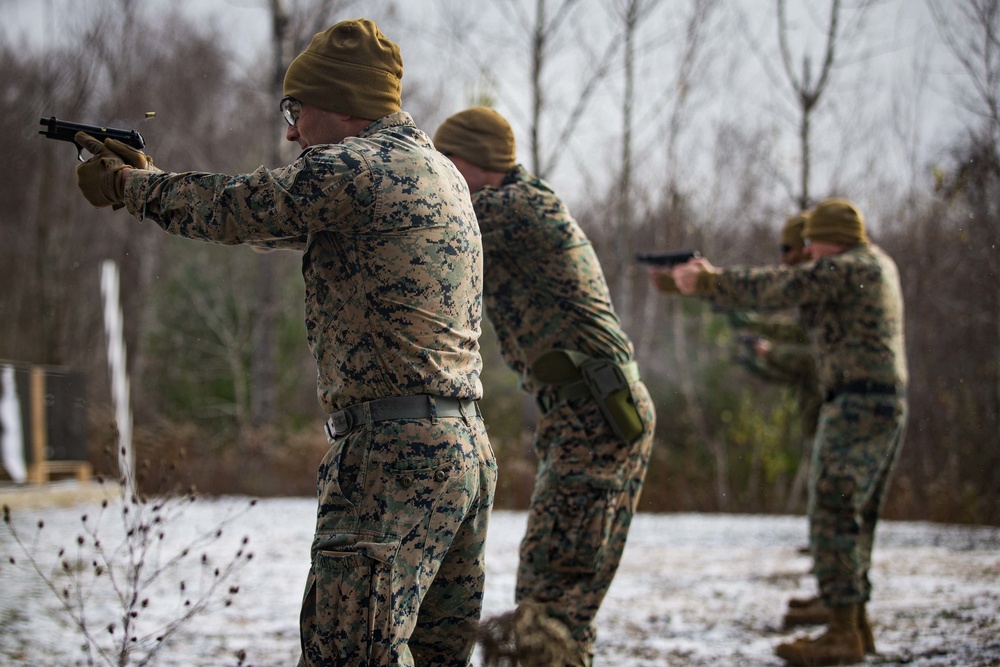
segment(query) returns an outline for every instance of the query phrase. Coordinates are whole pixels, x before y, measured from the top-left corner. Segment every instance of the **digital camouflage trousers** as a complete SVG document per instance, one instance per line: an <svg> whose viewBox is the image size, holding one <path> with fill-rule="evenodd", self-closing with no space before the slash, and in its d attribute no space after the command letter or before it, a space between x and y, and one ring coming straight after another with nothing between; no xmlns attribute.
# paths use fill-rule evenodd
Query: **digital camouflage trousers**
<svg viewBox="0 0 1000 667"><path fill-rule="evenodd" d="M618 567L649 463L655 424L654 409L646 387L639 381L630 386L644 428L641 436L630 445L615 435L596 403L588 398L561 404L540 419L535 445L539 463L528 515L527 528L521 544L515 597L517 603L530 600L543 604L548 615L564 623L577 643L579 652L573 664L591 665L596 632L593 622Z"/></svg>
<svg viewBox="0 0 1000 667"><path fill-rule="evenodd" d="M810 542L821 596L828 605L865 604L871 595L869 571L876 524L903 441L907 409L906 399L892 395L846 393L824 404L821 411L811 465L809 502Z"/></svg>
<svg viewBox="0 0 1000 667"><path fill-rule="evenodd" d="M467 667L472 654L483 600L485 543L496 483L496 464L481 416L472 415L467 419L458 417L429 420L395 420L364 423L334 441L318 470L318 515L300 621L302 655L299 666L388 667L419 665Z"/></svg>

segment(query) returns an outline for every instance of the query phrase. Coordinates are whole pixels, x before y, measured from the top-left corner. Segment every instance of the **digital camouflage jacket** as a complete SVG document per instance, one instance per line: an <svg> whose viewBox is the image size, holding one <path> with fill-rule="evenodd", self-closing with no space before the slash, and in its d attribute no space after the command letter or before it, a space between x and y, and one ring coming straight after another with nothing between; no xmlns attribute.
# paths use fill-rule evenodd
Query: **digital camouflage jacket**
<svg viewBox="0 0 1000 667"><path fill-rule="evenodd" d="M633 348L613 307L609 291L601 266L591 243L564 204L547 183L518 165L506 176L499 188L486 187L474 194L474 207L483 236L485 284L484 299L488 316L497 334L504 360L519 376L525 391L535 393L541 388L531 375L530 364L543 353L553 349L575 350L590 356L622 363L633 360Z"/></svg>
<svg viewBox="0 0 1000 667"><path fill-rule="evenodd" d="M379 397L424 393L463 398L481 398L479 339L482 308L482 242L464 179L404 111L384 117L341 143L309 147L289 166L233 176L198 172L176 173L130 172L125 187L125 205L135 217L152 219L170 234L224 244L246 244L302 250L305 287L305 317L309 344L318 364L318 399L327 412Z"/></svg>
<svg viewBox="0 0 1000 667"><path fill-rule="evenodd" d="M799 305L803 324L816 351L820 384L826 393L855 382L868 382L891 385L904 392L908 379L904 334L904 310L898 271L892 259L876 245L862 244L835 255L791 267L734 268L722 270L715 280L715 291L707 296L716 305L728 309L777 310Z"/></svg>

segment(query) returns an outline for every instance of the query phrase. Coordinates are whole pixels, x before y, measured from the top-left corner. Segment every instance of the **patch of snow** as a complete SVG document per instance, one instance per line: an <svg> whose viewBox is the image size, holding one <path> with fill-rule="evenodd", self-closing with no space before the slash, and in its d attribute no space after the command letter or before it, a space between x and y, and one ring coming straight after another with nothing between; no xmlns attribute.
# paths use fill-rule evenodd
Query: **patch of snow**
<svg viewBox="0 0 1000 667"><path fill-rule="evenodd" d="M807 523L805 517L702 514L640 514L635 518L619 572L599 613L595 664L607 667L754 665L784 665L773 653L775 644L797 634L781 631L781 619L788 597L813 595L816 583L809 573L810 558L798 551L806 543ZM883 521L879 525L871 575L874 592L869 608L880 653L865 660L868 665L973 666L1000 665L1000 528ZM185 579L191 593L211 582L211 569L230 560L246 535L253 558L236 576L240 589L231 606L210 609L174 637L153 663L163 667L236 666L238 650L246 650L245 665L264 667L293 665L298 657L297 620L314 525L314 499L265 499L227 526L222 537L167 574L148 590L152 602L144 617L147 627L170 620L184 609L178 583ZM61 612L58 600L26 563L7 531L0 531L0 663L36 666L86 664L80 635ZM484 617L511 609L519 543L526 523L524 512L494 511L487 543L487 582ZM59 547L73 555L84 512L94 518L96 505L84 504L66 508L16 510L12 522L30 543L39 518L46 522L35 548L40 560L57 569ZM166 527L161 563L194 537L246 506L246 498L225 498L192 503ZM98 636L120 607L113 596L95 588L87 594L88 622ZM114 525L108 521L101 539L111 540ZM208 569L199 563L200 553L207 555Z"/></svg>

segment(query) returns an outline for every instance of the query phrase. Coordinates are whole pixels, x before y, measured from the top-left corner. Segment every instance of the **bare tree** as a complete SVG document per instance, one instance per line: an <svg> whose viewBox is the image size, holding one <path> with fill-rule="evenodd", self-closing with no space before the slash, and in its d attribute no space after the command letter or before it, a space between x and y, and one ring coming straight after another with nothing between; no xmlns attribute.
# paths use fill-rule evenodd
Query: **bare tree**
<svg viewBox="0 0 1000 667"><path fill-rule="evenodd" d="M681 55L668 92L673 102L669 107L665 144L666 164L666 182L663 188L664 200L649 232L651 236L642 236L642 243L649 247L678 247L681 241L682 193L681 175L686 167L687 160L678 154L682 134L688 127L691 117L690 102L705 68L703 60L714 16L720 4L718 0L696 0L685 20ZM654 343L657 309L662 300L655 291L647 289L640 307L642 315L632 323L638 331L635 337L638 355L643 358L648 355ZM633 274L628 277L634 282L637 277Z"/></svg>
<svg viewBox="0 0 1000 667"><path fill-rule="evenodd" d="M648 19L659 3L655 1L629 0L622 9L624 90L622 108L621 172L616 188L618 207L618 225L614 243L619 266L626 267L619 272L619 288L615 298L624 321L639 329L637 348L639 358L645 358L652 347L657 326L656 311L663 298L652 290L646 289L642 318L632 317L634 299L633 290L637 277L634 263L627 260L636 240L633 182L633 139L632 135L635 100L634 74L637 63L635 39L637 28L643 20ZM651 229L652 237L641 235L642 242L654 247L661 243L674 246L680 242L682 212L680 174L684 166L679 164L677 152L681 134L689 119L688 106L707 44L707 32L719 3L715 0L695 0L683 22L678 63L671 81L666 146L668 175L665 200ZM677 366L679 387L685 399L687 413L697 438L708 445L716 465L715 495L719 508L727 508L729 496L727 456L724 443L712 433L696 387L695 358L688 344L688 335L675 303L667 300L669 310L676 314L670 318L672 325L673 358Z"/></svg>
<svg viewBox="0 0 1000 667"><path fill-rule="evenodd" d="M964 0L958 3L927 0L938 31L947 48L962 70L964 78L956 87L959 101L966 111L981 119L984 129L992 137L994 144L1000 144L1000 2L996 0Z"/></svg>
<svg viewBox="0 0 1000 667"><path fill-rule="evenodd" d="M574 38L567 33L575 26L574 20L582 13L580 0L558 0L554 9L548 0L536 0L528 11L523 4L498 0L496 8L527 41L529 98L526 124L529 137L530 170L541 178L549 178L567 152L570 139L583 119L601 83L608 76L620 37L614 34L595 45L579 36L573 43L581 52L586 63L585 73L569 96L561 97L558 105L554 104L550 92L554 76L555 62L560 56L567 57L567 42ZM492 81L492 53L480 53L475 56L480 75ZM506 102L515 103L518 95L512 95ZM555 137L547 142L546 137Z"/></svg>
<svg viewBox="0 0 1000 667"><path fill-rule="evenodd" d="M536 0L534 19L531 35L531 53L530 70L531 92L530 147L532 170L542 178L547 172L541 154L541 121L548 101L546 97L543 74L554 37L568 17L578 0L562 0L551 16L547 14L546 0Z"/></svg>
<svg viewBox="0 0 1000 667"><path fill-rule="evenodd" d="M953 264L966 267L970 274L951 276L948 282L957 284L947 303L965 314L961 319L963 334L980 354L973 365L960 364L961 370L950 389L966 396L972 410L980 416L974 421L986 437L995 440L1000 437L1000 279L1000 258L996 252L1000 236L1000 0L966 0L946 5L928 0L939 34L964 76L954 79L956 98L969 117L965 134L953 149L951 173L941 174L938 181L939 191L947 204L952 227L959 232L961 250ZM976 461L975 470L966 469L959 451L948 451L946 470L955 487L961 486L963 480L982 477L979 486L996 489L997 475L983 476L982 470L989 468L981 458L981 452L970 456Z"/></svg>
<svg viewBox="0 0 1000 667"><path fill-rule="evenodd" d="M812 114L828 82L836 51L840 5L840 0L832 0L830 7L830 16L826 33L826 44L815 82L809 55L803 55L801 73L796 73L789 47L785 0L776 0L779 45L784 69L798 102L801 114L799 132L801 155L800 190L798 197L798 207L805 210L810 204L809 184L811 163L810 127Z"/></svg>
<svg viewBox="0 0 1000 667"><path fill-rule="evenodd" d="M255 269L255 290L258 302L258 311L253 320L253 352L251 356L250 423L256 427L273 423L276 388L275 383L275 343L274 338L276 289L275 285L276 257L270 253L264 253L259 257ZM269 89L271 99L281 99L284 74L289 61L287 28L290 19L285 0L270 0L272 36L272 73ZM271 165L278 165L281 160L281 142L276 136L268 158Z"/></svg>
<svg viewBox="0 0 1000 667"><path fill-rule="evenodd" d="M796 31L788 17L788 3L784 0L775 0L778 49L782 75L772 67L770 52L745 28L749 23L749 16L737 10L738 21L751 49L756 53L764 74L775 88L779 89L787 85L791 88L797 119L797 138L800 157L797 178L785 180L786 189L800 211L812 203L812 179L814 163L812 130L816 114L825 95L833 82L833 74L843 57L841 46L852 36L860 35L863 31L865 16L880 0L861 0L852 6L853 11L845 19L842 0L830 0L826 21L812 14L812 7L806 3L792 3L792 8L820 26L824 37L819 54L819 66L815 65L808 49L814 40L806 36L800 65L795 62L793 38Z"/></svg>
<svg viewBox="0 0 1000 667"><path fill-rule="evenodd" d="M618 313L628 326L632 321L632 305L635 274L633 263L628 261L634 224L633 175L633 133L635 106L636 34L640 22L659 4L659 0L627 0L619 9L623 30L622 51L624 84L621 105L622 133L618 184L615 189L617 205L617 226L618 232L615 236L615 256L620 266L629 268L619 273L619 283L617 293Z"/></svg>
<svg viewBox="0 0 1000 667"><path fill-rule="evenodd" d="M254 426L270 425L274 422L277 386L274 330L277 318L277 276L281 267L278 256L265 252L257 258L254 283L257 302L257 311L253 319L253 352L251 356L250 423ZM294 18L286 0L269 0L271 19L271 75L268 86L269 99L279 100L282 95L284 76L293 54L301 51L315 33L327 28L333 13L347 7L352 3L329 0L296 7ZM269 163L276 166L282 162L283 139L276 137L268 154Z"/></svg>

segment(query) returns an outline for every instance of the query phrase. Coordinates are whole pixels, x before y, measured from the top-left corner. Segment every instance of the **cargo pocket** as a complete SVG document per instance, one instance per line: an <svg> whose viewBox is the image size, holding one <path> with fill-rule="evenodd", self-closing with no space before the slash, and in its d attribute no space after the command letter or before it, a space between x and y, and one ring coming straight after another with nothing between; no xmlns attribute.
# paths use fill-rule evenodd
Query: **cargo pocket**
<svg viewBox="0 0 1000 667"><path fill-rule="evenodd" d="M316 551L308 578L300 619L303 658L306 665L388 664L393 637L392 588L392 565L400 543L358 543L344 546L341 551L335 546Z"/></svg>
<svg viewBox="0 0 1000 667"><path fill-rule="evenodd" d="M557 493L551 517L550 540L541 543L547 548L547 561L551 571L573 573L589 573L598 571L603 565L611 531L614 509L610 500L611 492L605 489L591 488Z"/></svg>

